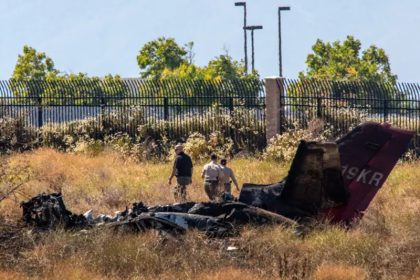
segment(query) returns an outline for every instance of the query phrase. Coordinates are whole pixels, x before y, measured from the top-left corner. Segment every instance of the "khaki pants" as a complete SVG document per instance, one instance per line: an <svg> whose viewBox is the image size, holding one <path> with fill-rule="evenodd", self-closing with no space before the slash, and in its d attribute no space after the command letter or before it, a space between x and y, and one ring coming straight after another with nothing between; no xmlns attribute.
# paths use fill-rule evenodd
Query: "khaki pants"
<svg viewBox="0 0 420 280"><path fill-rule="evenodd" d="M174 189L174 197L176 201L186 201L187 196L187 192L186 190L188 185L192 183L192 181L191 177L177 177L177 183Z"/></svg>
<svg viewBox="0 0 420 280"><path fill-rule="evenodd" d="M206 193L211 201L212 201L219 197L220 195L219 186L219 182L217 181L205 181L204 184L204 188Z"/></svg>

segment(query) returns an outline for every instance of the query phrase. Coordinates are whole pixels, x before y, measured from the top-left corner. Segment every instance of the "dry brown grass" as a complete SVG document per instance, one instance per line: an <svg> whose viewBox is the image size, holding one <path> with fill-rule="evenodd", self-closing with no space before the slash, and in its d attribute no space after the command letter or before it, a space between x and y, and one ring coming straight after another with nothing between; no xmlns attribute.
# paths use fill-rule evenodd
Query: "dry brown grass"
<svg viewBox="0 0 420 280"><path fill-rule="evenodd" d="M116 154L111 152L92 157L85 155L67 154L48 149L41 149L25 154L16 154L2 160L7 166L7 173L9 177L13 177L15 181L27 181L22 189L23 193L19 198L29 197L43 191L61 191L65 197L65 201L72 210L78 212L93 208L94 212L110 212L121 209L135 201L143 201L147 203L173 203L172 188L166 184L172 167L170 163L153 164L149 163L137 163L125 160ZM287 168L273 163L268 163L252 160L239 159L234 161L231 166L235 169L240 182L259 182L263 183L277 181L287 172ZM189 188L189 199L197 201L206 200L200 177L202 165L198 163L194 170L193 183ZM10 203L16 203L10 200L0 205L3 214L12 214L17 209ZM262 173L254 171L261 168L267 171Z"/></svg>
<svg viewBox="0 0 420 280"><path fill-rule="evenodd" d="M363 280L367 279L367 274L365 270L359 267L346 265L336 264L321 264L316 270L313 276L314 280Z"/></svg>
<svg viewBox="0 0 420 280"><path fill-rule="evenodd" d="M4 250L0 252L0 279L231 279L419 279L420 263L420 191L418 183L420 179L419 162L399 163L358 226L350 230L332 226L319 225L306 239L297 238L291 229L281 227L245 228L239 238L219 240L208 239L197 232L191 232L178 240L164 240L153 232L141 235L117 235L111 232L96 230L88 234L67 232L53 232L34 239L21 233L15 235L17 249ZM0 203L0 216L14 221L20 217L19 201L42 191L62 191L68 208L77 213L92 209L97 213L102 212L111 213L139 200L151 204L173 202L171 189L166 183L171 167L170 163L136 163L124 160L115 153L105 153L95 157L60 153L46 148L29 153L13 155L1 158L5 173L0 182L0 187L4 187L6 183L26 182L17 195ZM287 166L250 159L236 159L231 163L241 183L248 182L268 183L280 180L287 172ZM192 200L205 200L199 176L201 165L197 163L194 173L194 183L188 191ZM237 246L239 250L228 252L225 248L231 245Z"/></svg>

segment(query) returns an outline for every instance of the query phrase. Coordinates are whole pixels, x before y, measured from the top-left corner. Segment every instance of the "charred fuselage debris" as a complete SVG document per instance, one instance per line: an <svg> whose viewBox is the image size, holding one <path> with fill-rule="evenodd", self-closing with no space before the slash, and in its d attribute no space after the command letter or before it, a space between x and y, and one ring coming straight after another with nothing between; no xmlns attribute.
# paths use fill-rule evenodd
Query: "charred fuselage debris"
<svg viewBox="0 0 420 280"><path fill-rule="evenodd" d="M61 193L54 193L48 194L42 193L21 204L21 208L23 209L23 220L27 225L34 226L39 229L54 229L60 227L66 229L86 228L89 224L86 218L82 215L76 215L67 210L64 204Z"/></svg>
<svg viewBox="0 0 420 280"><path fill-rule="evenodd" d="M330 207L337 206L345 203L349 196L349 192L344 185L341 170L340 157L336 143L322 143L301 141L298 148L287 177L282 182L267 185L245 184L240 194L239 201L251 205L277 213L292 219L301 219L307 217L314 217L323 209Z"/></svg>
<svg viewBox="0 0 420 280"><path fill-rule="evenodd" d="M172 234L181 234L192 228L203 232L212 237L224 237L236 235L238 227L249 224L255 225L278 224L294 225L295 222L280 215L239 202L232 201L195 203L191 202L162 205L148 207L141 202L133 204L132 208L128 208L112 216L104 215L93 216L92 210L82 215L73 214L65 206L61 194L57 193L47 194L43 193L21 204L23 209L23 219L26 224L40 230L63 228L69 230L86 229L98 226L103 226L121 231L142 232L152 229Z"/></svg>
<svg viewBox="0 0 420 280"><path fill-rule="evenodd" d="M76 215L67 210L60 194L41 194L22 204L24 221L29 225L44 229L53 229L60 226L66 229L86 228L102 225L120 230L140 232L150 229L155 229L170 233L182 233L190 229L195 229L205 232L210 236L233 236L238 227L249 224L256 225L275 224L296 225L296 220L303 224L321 217L337 222L348 224L354 219L362 215L398 160L405 151L412 136L412 132L393 128L376 123L364 123L334 143L301 142L296 153L287 177L278 183L266 185L244 184L238 201L232 200L231 195L223 195L224 202L189 202L148 207L140 202L112 216L106 215L94 216L90 210L83 215Z"/></svg>

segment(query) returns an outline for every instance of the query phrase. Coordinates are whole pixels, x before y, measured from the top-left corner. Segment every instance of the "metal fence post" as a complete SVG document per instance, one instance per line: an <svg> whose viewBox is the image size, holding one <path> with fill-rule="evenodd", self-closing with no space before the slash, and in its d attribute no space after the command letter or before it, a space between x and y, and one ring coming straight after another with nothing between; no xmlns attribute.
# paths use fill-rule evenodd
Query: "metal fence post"
<svg viewBox="0 0 420 280"><path fill-rule="evenodd" d="M233 97L229 97L229 101L228 106L231 114L233 113L234 109L234 101Z"/></svg>
<svg viewBox="0 0 420 280"><path fill-rule="evenodd" d="M101 113L100 117L101 119L101 128L99 129L103 129L107 126L104 125L106 124L105 121L105 115L106 99L105 100L104 96L101 96L100 103ZM96 133L98 133L97 131Z"/></svg>
<svg viewBox="0 0 420 280"><path fill-rule="evenodd" d="M317 99L317 118L321 118L322 116L322 100L319 96Z"/></svg>
<svg viewBox="0 0 420 280"><path fill-rule="evenodd" d="M41 128L43 125L43 113L42 102L42 98L40 95L37 99L38 106L37 107L37 123L39 128Z"/></svg>
<svg viewBox="0 0 420 280"><path fill-rule="evenodd" d="M166 95L164 98L164 120L167 121L169 120L169 105L168 98Z"/></svg>
<svg viewBox="0 0 420 280"><path fill-rule="evenodd" d="M100 108L101 106L101 114L104 114L105 112L106 101L104 97L101 97Z"/></svg>
<svg viewBox="0 0 420 280"><path fill-rule="evenodd" d="M234 112L234 101L233 97L229 97L228 102L228 106L231 119L232 119ZM231 124L230 127L229 131L230 135L230 137L233 141L235 138L235 133L234 129ZM234 143L236 144L235 140Z"/></svg>
<svg viewBox="0 0 420 280"><path fill-rule="evenodd" d="M384 109L383 122L387 122L388 118L388 100L386 99L384 99L383 104Z"/></svg>

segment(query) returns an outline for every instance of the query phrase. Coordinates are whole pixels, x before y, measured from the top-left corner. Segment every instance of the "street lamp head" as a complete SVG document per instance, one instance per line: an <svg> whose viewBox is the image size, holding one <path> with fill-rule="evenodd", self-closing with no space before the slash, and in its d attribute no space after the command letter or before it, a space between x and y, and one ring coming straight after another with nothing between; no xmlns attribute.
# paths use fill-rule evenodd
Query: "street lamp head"
<svg viewBox="0 0 420 280"><path fill-rule="evenodd" d="M235 2L235 6L246 6L246 2Z"/></svg>
<svg viewBox="0 0 420 280"><path fill-rule="evenodd" d="M286 6L284 7L278 7L279 11L289 11L290 9L290 7Z"/></svg>
<svg viewBox="0 0 420 280"><path fill-rule="evenodd" d="M263 26L247 26L245 27L244 28L244 29L249 30L258 30L263 29Z"/></svg>

